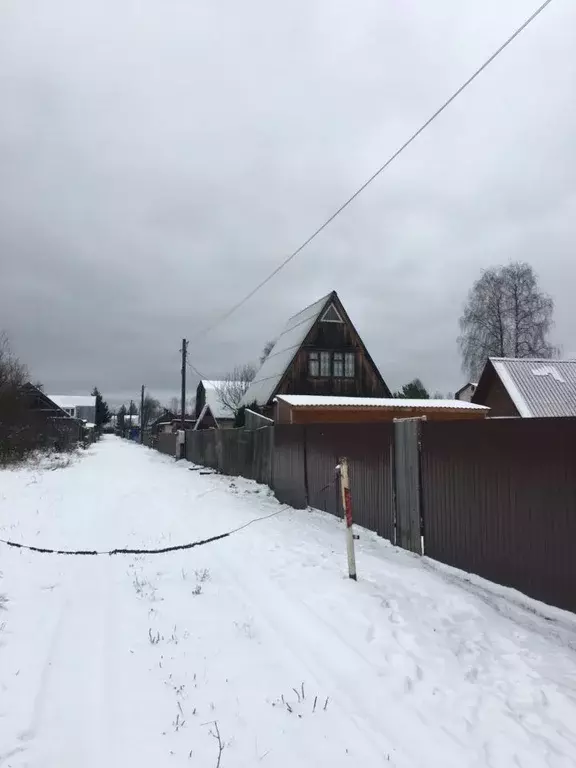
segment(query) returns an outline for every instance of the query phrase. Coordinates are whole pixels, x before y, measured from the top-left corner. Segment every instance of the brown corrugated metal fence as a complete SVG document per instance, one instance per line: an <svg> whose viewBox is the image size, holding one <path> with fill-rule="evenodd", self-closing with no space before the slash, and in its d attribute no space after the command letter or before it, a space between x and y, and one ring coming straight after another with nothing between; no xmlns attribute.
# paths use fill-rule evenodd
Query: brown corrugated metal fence
<svg viewBox="0 0 576 768"><path fill-rule="evenodd" d="M478 574L501 584L512 586L536 598L576 611L576 419L497 419L478 422L428 423L422 424L422 494L425 535L425 554L450 565Z"/></svg>
<svg viewBox="0 0 576 768"><path fill-rule="evenodd" d="M273 488L278 499L282 502L298 508L305 508L307 504L305 469L305 427L297 425L286 425L276 424L274 428L273 479Z"/></svg>
<svg viewBox="0 0 576 768"><path fill-rule="evenodd" d="M186 436L186 458L195 463L210 467L225 474L240 476L255 480L262 483L272 484L273 428L267 427L262 429L252 430L238 429L187 431Z"/></svg>
<svg viewBox="0 0 576 768"><path fill-rule="evenodd" d="M338 489L335 479L335 468L341 456L348 457L352 494L353 518L356 523L376 532L383 537L391 539L393 534L393 491L391 461L391 452L393 432L393 424L323 424L305 426L306 474L309 505L342 516Z"/></svg>
<svg viewBox="0 0 576 768"><path fill-rule="evenodd" d="M393 462L394 424L277 425L259 430L211 430L187 433L187 459L228 474L246 476L271 485L280 501L302 509L310 504L340 517L341 513L334 469L341 455L349 459L353 514L355 522L395 542L395 518L410 513L412 493L393 495L407 478L397 474L410 471L412 486L420 489L425 555L505 585L513 586L534 597L576 611L576 419L550 419L499 419L480 421L430 422L421 423L420 454L408 462ZM176 435L160 435L157 448L174 456ZM421 475L414 480L415 467ZM418 534L417 521L411 528Z"/></svg>

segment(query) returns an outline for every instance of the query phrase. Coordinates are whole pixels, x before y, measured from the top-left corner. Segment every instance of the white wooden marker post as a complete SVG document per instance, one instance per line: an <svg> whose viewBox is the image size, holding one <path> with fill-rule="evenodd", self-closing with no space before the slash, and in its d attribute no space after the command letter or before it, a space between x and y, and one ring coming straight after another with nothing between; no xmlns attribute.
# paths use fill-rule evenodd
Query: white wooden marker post
<svg viewBox="0 0 576 768"><path fill-rule="evenodd" d="M349 482L348 463L347 458L341 458L339 466L340 483L342 502L346 527L348 568L349 572L349 578L357 581L354 543L351 498Z"/></svg>

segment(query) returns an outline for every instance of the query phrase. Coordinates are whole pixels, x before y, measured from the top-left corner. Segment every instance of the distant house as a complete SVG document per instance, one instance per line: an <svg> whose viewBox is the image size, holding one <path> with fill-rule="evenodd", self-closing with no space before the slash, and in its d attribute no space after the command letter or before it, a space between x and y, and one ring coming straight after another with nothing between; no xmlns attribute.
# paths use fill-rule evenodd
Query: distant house
<svg viewBox="0 0 576 768"><path fill-rule="evenodd" d="M56 395L48 395L49 398L61 408L70 416L86 422L91 425L94 425L96 421L96 396Z"/></svg>
<svg viewBox="0 0 576 768"><path fill-rule="evenodd" d="M366 397L391 397L391 393L344 308L336 292L332 292L290 318L261 367L243 398L242 403L248 406L256 403L267 415L271 415L274 399L278 394L301 395L320 395Z"/></svg>
<svg viewBox="0 0 576 768"><path fill-rule="evenodd" d="M462 401L471 402L474 394L478 385L472 382L467 382L464 386L459 389L455 394L455 399Z"/></svg>
<svg viewBox="0 0 576 768"><path fill-rule="evenodd" d="M520 417L524 418L545 417L576 417L576 360L497 358L492 357L488 359L477 386L472 402L490 406L490 417Z"/></svg>
<svg viewBox="0 0 576 768"><path fill-rule="evenodd" d="M234 412L228 407L222 403L221 392L228 386L234 386L235 382L231 382L211 380L201 380L198 385L196 393L195 410L196 419L200 419L202 412L206 405L209 405L211 413L216 421L219 428L229 428L234 426L235 416Z"/></svg>
<svg viewBox="0 0 576 768"><path fill-rule="evenodd" d="M186 416L184 422L184 429L196 431L207 429L214 429L218 428L218 424L212 413L209 405L206 403L197 419ZM179 415L175 415L168 412L166 412L155 421L151 427L151 432L153 437L163 433L174 433L178 431L182 428L182 421Z"/></svg>
<svg viewBox="0 0 576 768"><path fill-rule="evenodd" d="M69 413L40 389L31 383L26 383L23 389L26 405L33 417L29 426L43 436L44 442L63 447L67 446L79 440L82 435L82 424L80 420Z"/></svg>
<svg viewBox="0 0 576 768"><path fill-rule="evenodd" d="M153 435L160 434L158 433L172 431L167 428L171 425L172 421L177 418L175 412L168 410L164 410L162 413L149 423L148 428L149 432Z"/></svg>

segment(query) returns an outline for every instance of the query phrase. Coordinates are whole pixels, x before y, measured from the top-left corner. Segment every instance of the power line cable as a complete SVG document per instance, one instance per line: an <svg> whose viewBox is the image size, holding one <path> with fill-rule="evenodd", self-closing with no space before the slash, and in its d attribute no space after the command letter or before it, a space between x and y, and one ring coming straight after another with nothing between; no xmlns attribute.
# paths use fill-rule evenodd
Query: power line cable
<svg viewBox="0 0 576 768"><path fill-rule="evenodd" d="M370 176L343 204L294 251L281 262L274 270L239 301L212 323L204 328L200 333L204 334L208 333L227 319L269 282L300 253L370 185L442 112L496 59L520 33L530 25L553 0L545 0L507 39L426 121L420 128L411 135L409 139L396 150L391 157Z"/></svg>
<svg viewBox="0 0 576 768"><path fill-rule="evenodd" d="M209 380L209 377L208 377L203 374L191 363L189 359L188 358L187 363L187 364L192 371L198 376L199 376L200 380Z"/></svg>

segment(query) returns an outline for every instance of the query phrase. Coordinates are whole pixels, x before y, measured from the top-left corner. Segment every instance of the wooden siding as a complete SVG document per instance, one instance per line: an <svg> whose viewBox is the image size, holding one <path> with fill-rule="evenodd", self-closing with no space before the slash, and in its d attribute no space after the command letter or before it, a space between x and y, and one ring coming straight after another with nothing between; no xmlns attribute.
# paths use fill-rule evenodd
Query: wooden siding
<svg viewBox="0 0 576 768"><path fill-rule="evenodd" d="M487 373L488 382L482 382L483 386L478 388L472 399L472 402L488 406L490 408L489 417L517 417L520 415L502 382L490 363L490 369Z"/></svg>
<svg viewBox="0 0 576 768"><path fill-rule="evenodd" d="M275 394L304 394L370 397L389 397L390 393L379 372L369 355L359 335L347 315L337 296L334 295L331 301L343 319L343 323L324 322L320 319L315 323L285 374ZM326 351L330 352L355 353L355 378L337 377L313 377L309 375L308 354L313 351L317 352Z"/></svg>

